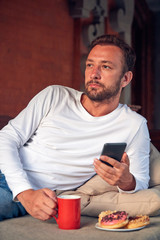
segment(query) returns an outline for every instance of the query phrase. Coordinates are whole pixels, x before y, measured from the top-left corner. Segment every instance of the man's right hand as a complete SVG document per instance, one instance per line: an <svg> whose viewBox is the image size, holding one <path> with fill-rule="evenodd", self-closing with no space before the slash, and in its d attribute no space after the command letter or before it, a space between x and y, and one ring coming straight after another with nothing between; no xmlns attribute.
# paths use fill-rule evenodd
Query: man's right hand
<svg viewBox="0 0 160 240"><path fill-rule="evenodd" d="M17 195L17 198L21 203L29 214L35 218L42 220L46 220L51 218L54 214L55 216L57 212L57 198L55 192L47 188L43 188L43 189L36 190L30 189L22 192Z"/></svg>

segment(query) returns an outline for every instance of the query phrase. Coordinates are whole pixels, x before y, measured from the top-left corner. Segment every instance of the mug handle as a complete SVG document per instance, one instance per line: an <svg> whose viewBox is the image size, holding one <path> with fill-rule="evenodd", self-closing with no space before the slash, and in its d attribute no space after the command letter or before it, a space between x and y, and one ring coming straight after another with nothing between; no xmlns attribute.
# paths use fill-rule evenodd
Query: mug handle
<svg viewBox="0 0 160 240"><path fill-rule="evenodd" d="M58 225L59 220L58 217L54 216L52 216L56 221Z"/></svg>

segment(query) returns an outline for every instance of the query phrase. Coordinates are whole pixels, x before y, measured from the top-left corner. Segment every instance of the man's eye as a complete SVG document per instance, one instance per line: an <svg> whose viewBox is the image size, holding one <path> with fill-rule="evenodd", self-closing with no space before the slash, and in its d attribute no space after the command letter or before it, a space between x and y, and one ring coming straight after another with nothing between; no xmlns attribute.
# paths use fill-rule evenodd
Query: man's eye
<svg viewBox="0 0 160 240"><path fill-rule="evenodd" d="M85 65L87 66L86 67L90 68L94 65L89 63Z"/></svg>
<svg viewBox="0 0 160 240"><path fill-rule="evenodd" d="M106 65L101 66L105 69L110 69L110 66Z"/></svg>

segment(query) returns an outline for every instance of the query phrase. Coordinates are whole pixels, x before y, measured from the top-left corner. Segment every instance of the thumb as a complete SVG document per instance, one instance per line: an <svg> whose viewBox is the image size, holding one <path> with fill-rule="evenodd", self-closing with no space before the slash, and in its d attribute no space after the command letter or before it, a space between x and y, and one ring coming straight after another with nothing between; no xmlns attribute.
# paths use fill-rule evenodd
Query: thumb
<svg viewBox="0 0 160 240"><path fill-rule="evenodd" d="M124 152L121 160L121 163L126 163L124 164L128 165L129 168L129 164L130 165L128 156L126 152Z"/></svg>
<svg viewBox="0 0 160 240"><path fill-rule="evenodd" d="M56 202L57 202L57 197L55 193L55 192L50 189L46 188L43 189L43 190L45 194Z"/></svg>

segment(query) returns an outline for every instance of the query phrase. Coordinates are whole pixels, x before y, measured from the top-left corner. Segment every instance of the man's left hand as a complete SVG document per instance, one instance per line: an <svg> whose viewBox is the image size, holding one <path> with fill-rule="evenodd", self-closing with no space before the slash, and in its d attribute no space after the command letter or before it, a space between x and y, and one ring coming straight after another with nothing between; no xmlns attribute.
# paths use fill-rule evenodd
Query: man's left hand
<svg viewBox="0 0 160 240"><path fill-rule="evenodd" d="M125 152L122 157L121 162L119 162L116 160L107 156L104 156L104 155L99 158L104 161L109 163L114 167L111 167L103 163L99 160L98 159L94 159L94 165L96 173L107 182L111 185L116 186L118 186L121 190L126 191L130 191L135 189L136 184L134 176L130 173L129 168L129 159L127 154Z"/></svg>

